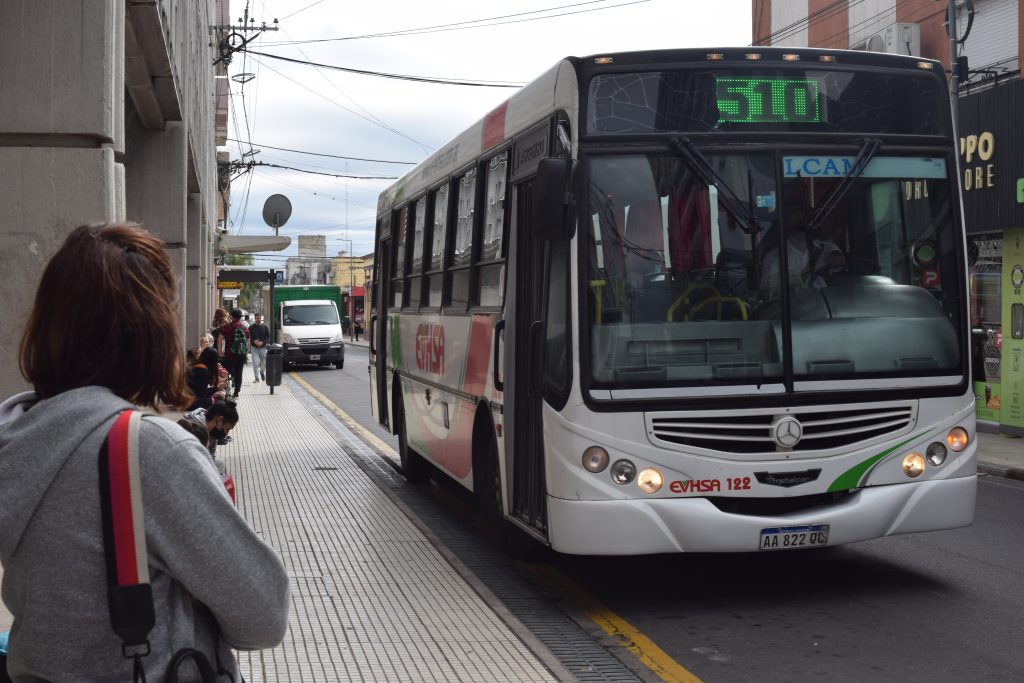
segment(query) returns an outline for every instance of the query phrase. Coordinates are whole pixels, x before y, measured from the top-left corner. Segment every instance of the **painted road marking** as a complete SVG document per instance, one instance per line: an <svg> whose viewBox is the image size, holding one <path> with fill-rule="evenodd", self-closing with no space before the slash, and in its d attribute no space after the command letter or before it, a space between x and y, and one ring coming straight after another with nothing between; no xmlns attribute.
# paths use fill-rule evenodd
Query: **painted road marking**
<svg viewBox="0 0 1024 683"><path fill-rule="evenodd" d="M625 647L647 668L664 681L668 683L702 683L700 679L683 667L645 635L620 616L610 610L579 586L548 565L520 563L520 565L528 575L532 576L539 582L555 589L559 594L563 595L590 620Z"/></svg>
<svg viewBox="0 0 1024 683"><path fill-rule="evenodd" d="M666 683L702 683L700 679L687 670L666 653L650 639L624 619L607 608L583 589L551 567L544 565L521 563L521 567L538 582L553 587L600 628L627 648L637 660ZM397 458L398 454L386 443L353 419L329 399L294 372L289 372L290 376L337 417L347 427L380 451Z"/></svg>
<svg viewBox="0 0 1024 683"><path fill-rule="evenodd" d="M335 404L327 397L294 372L288 372L289 376L302 386L305 390L320 402L329 410L351 431L355 432L365 441L379 451L394 458L398 458L398 453L389 445L352 418Z"/></svg>

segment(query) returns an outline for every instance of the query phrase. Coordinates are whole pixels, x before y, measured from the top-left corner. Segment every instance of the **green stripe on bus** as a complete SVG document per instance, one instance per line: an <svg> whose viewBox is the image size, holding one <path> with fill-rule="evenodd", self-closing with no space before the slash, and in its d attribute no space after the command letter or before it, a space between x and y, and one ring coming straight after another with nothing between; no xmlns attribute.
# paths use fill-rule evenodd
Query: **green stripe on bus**
<svg viewBox="0 0 1024 683"><path fill-rule="evenodd" d="M923 435L926 432L922 432L860 463L838 477L828 488L828 492L842 491L856 488L860 483L862 477L867 470L876 463L893 452Z"/></svg>

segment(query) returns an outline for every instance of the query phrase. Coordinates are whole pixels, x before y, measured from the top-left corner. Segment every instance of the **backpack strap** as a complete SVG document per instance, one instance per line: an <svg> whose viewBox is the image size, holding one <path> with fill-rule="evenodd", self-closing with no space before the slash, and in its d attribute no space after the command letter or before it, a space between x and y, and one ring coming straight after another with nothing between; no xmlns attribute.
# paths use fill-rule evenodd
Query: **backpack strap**
<svg viewBox="0 0 1024 683"><path fill-rule="evenodd" d="M104 545L108 585L108 605L112 628L122 641L122 652L126 659L134 659L136 680L140 680L141 664L140 658L150 654L148 636L155 623L155 614L149 575L142 502L142 495L139 463L139 433L142 416L140 412L128 409L122 412L115 420L99 453L99 482Z"/></svg>

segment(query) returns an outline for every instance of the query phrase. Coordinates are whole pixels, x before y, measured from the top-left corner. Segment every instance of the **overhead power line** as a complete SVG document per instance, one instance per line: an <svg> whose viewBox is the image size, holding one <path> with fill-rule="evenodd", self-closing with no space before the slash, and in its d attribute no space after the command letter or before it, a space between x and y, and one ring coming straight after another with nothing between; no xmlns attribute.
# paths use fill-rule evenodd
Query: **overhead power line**
<svg viewBox="0 0 1024 683"><path fill-rule="evenodd" d="M325 64L267 53L254 51L246 49L246 53L298 64L307 65L355 74L426 83L480 87L521 88L525 83L516 83L493 81L474 81L425 77L364 70Z"/></svg>
<svg viewBox="0 0 1024 683"><path fill-rule="evenodd" d="M246 167L250 168L258 166L288 170L304 173L339 178L343 178L369 180L394 180L398 178L397 176L363 175L341 174L328 173L303 169L287 166L265 162L250 161L236 164L236 167Z"/></svg>
<svg viewBox="0 0 1024 683"><path fill-rule="evenodd" d="M494 17L416 28L407 29L371 34L322 39L313 39L305 41L299 41L268 43L268 45L290 45L302 43L330 42L400 36L491 27L507 24L542 20L582 13L601 11L636 4L650 2L650 0L635 0L614 5L560 13L522 19L513 19L509 21L498 21L534 14L538 14L587 5L607 2L610 0L588 0L590 1Z"/></svg>
<svg viewBox="0 0 1024 683"><path fill-rule="evenodd" d="M414 165L419 162L395 161L362 158L322 153L318 153L300 150L277 147L254 142L250 142L251 145L258 148L264 148L295 153L332 158L347 160L366 161L366 162ZM231 138L227 138L228 141L235 142L242 142Z"/></svg>

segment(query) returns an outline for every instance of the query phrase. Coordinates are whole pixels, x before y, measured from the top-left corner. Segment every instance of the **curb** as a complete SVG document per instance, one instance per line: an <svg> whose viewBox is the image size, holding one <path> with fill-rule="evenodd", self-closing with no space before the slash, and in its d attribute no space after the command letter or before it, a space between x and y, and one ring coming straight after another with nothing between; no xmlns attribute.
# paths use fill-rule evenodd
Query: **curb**
<svg viewBox="0 0 1024 683"><path fill-rule="evenodd" d="M978 462L977 471L984 474L1022 481L1024 481L1024 469L1016 467L1010 467Z"/></svg>

